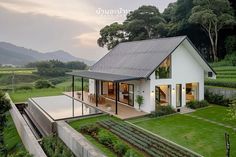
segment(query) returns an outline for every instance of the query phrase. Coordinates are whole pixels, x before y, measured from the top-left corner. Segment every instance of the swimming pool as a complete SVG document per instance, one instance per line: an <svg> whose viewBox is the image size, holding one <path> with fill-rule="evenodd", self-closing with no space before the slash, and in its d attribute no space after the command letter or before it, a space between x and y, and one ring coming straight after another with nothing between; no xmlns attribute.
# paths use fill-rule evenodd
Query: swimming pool
<svg viewBox="0 0 236 157"><path fill-rule="evenodd" d="M65 95L61 95L59 96L39 97L29 99L34 103L32 104L36 105L48 115L51 119L55 121L58 120L66 119L70 118L79 117L97 114L102 113L101 111L95 108L82 103L79 101L73 99Z"/></svg>

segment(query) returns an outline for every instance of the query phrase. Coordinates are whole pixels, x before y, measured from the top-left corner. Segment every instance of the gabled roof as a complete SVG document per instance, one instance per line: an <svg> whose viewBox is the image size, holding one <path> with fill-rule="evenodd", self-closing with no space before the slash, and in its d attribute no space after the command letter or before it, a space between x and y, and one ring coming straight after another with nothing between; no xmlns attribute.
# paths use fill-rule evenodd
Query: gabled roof
<svg viewBox="0 0 236 157"><path fill-rule="evenodd" d="M174 52L177 47L186 39L192 44L186 36L176 36L178 37L173 37L154 39L138 41L126 42L120 43L96 63L91 67L90 72L105 73L117 75L128 76L136 78L148 78L159 65L173 52ZM202 58L207 65L214 73L214 71L204 59ZM200 53L197 51L200 56L202 57ZM192 45L194 48L195 49L194 45Z"/></svg>
<svg viewBox="0 0 236 157"><path fill-rule="evenodd" d="M121 75L125 75L139 77L148 77L153 70L160 64L161 64L164 59L169 56L171 52L173 52L186 37L187 36L179 36L177 37L164 38L145 40L120 43L96 63L91 67L91 71L116 74Z"/></svg>

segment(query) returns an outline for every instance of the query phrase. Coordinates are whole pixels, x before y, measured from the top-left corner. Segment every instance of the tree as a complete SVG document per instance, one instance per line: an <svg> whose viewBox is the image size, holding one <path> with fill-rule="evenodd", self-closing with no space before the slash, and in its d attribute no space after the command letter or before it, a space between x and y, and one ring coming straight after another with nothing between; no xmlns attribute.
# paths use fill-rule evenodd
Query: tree
<svg viewBox="0 0 236 157"><path fill-rule="evenodd" d="M100 32L100 36L101 36L97 41L98 45L101 47L102 47L106 46L108 50L112 49L114 47L119 43L123 41L125 41L125 37L126 33L125 32L124 27L123 25L116 22L112 24L108 26L108 25L101 29Z"/></svg>
<svg viewBox="0 0 236 157"><path fill-rule="evenodd" d="M192 12L190 17L189 18L189 22L192 23L200 24L206 32L210 40L213 57L213 60L216 61L218 60L217 50L218 50L218 35L220 30L226 26L229 26L235 24L235 21L233 13L233 9L232 9L228 0L195 0L194 3L194 7L192 8Z"/></svg>
<svg viewBox="0 0 236 157"><path fill-rule="evenodd" d="M135 100L138 104L139 106L139 110L141 106L144 102L144 97L141 95L137 95Z"/></svg>
<svg viewBox="0 0 236 157"><path fill-rule="evenodd" d="M128 34L129 40L136 40L149 39L159 37L161 36L161 32L160 30L164 29L164 25L165 21L158 9L154 6L141 6L136 10L132 11L127 15L127 19L124 21L125 29Z"/></svg>
<svg viewBox="0 0 236 157"><path fill-rule="evenodd" d="M3 155L5 155L5 157L7 153L6 148L4 142L4 128L6 125L7 120L6 113L9 111L11 107L9 99L6 98L5 93L4 94L1 90L0 93L0 156Z"/></svg>

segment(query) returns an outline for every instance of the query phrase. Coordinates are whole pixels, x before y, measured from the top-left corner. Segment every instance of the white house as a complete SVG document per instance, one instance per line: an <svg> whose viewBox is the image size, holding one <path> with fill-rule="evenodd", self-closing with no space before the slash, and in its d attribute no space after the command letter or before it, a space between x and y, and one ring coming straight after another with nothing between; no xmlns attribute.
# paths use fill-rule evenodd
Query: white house
<svg viewBox="0 0 236 157"><path fill-rule="evenodd" d="M116 106L118 101L131 107L138 108L138 104L134 101L137 95L142 95L144 99L144 103L141 107L141 111L148 112L155 111L158 105L170 105L174 108L181 108L185 106L187 101L196 100L204 100L204 77L216 78L216 74L206 61L186 36L177 36L179 37L174 37L146 40L120 43L96 63L87 71L74 72L72 75L89 78L89 93L103 96L107 98L116 100Z"/></svg>

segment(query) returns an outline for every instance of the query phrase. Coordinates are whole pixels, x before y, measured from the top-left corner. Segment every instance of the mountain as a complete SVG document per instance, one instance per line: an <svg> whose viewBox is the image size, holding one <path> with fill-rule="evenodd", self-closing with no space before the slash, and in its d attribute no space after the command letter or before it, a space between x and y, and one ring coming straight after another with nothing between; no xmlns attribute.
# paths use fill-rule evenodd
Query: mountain
<svg viewBox="0 0 236 157"><path fill-rule="evenodd" d="M45 60L49 60L54 59L59 60L63 62L74 61L80 61L86 63L87 65L91 65L95 62L93 61L88 60L81 58L80 58L73 56L69 53L62 50L58 50L56 51L43 53L35 50L29 49L11 44L11 43L4 42L0 42L0 64L7 64L20 65L24 65L30 62L41 61Z"/></svg>

